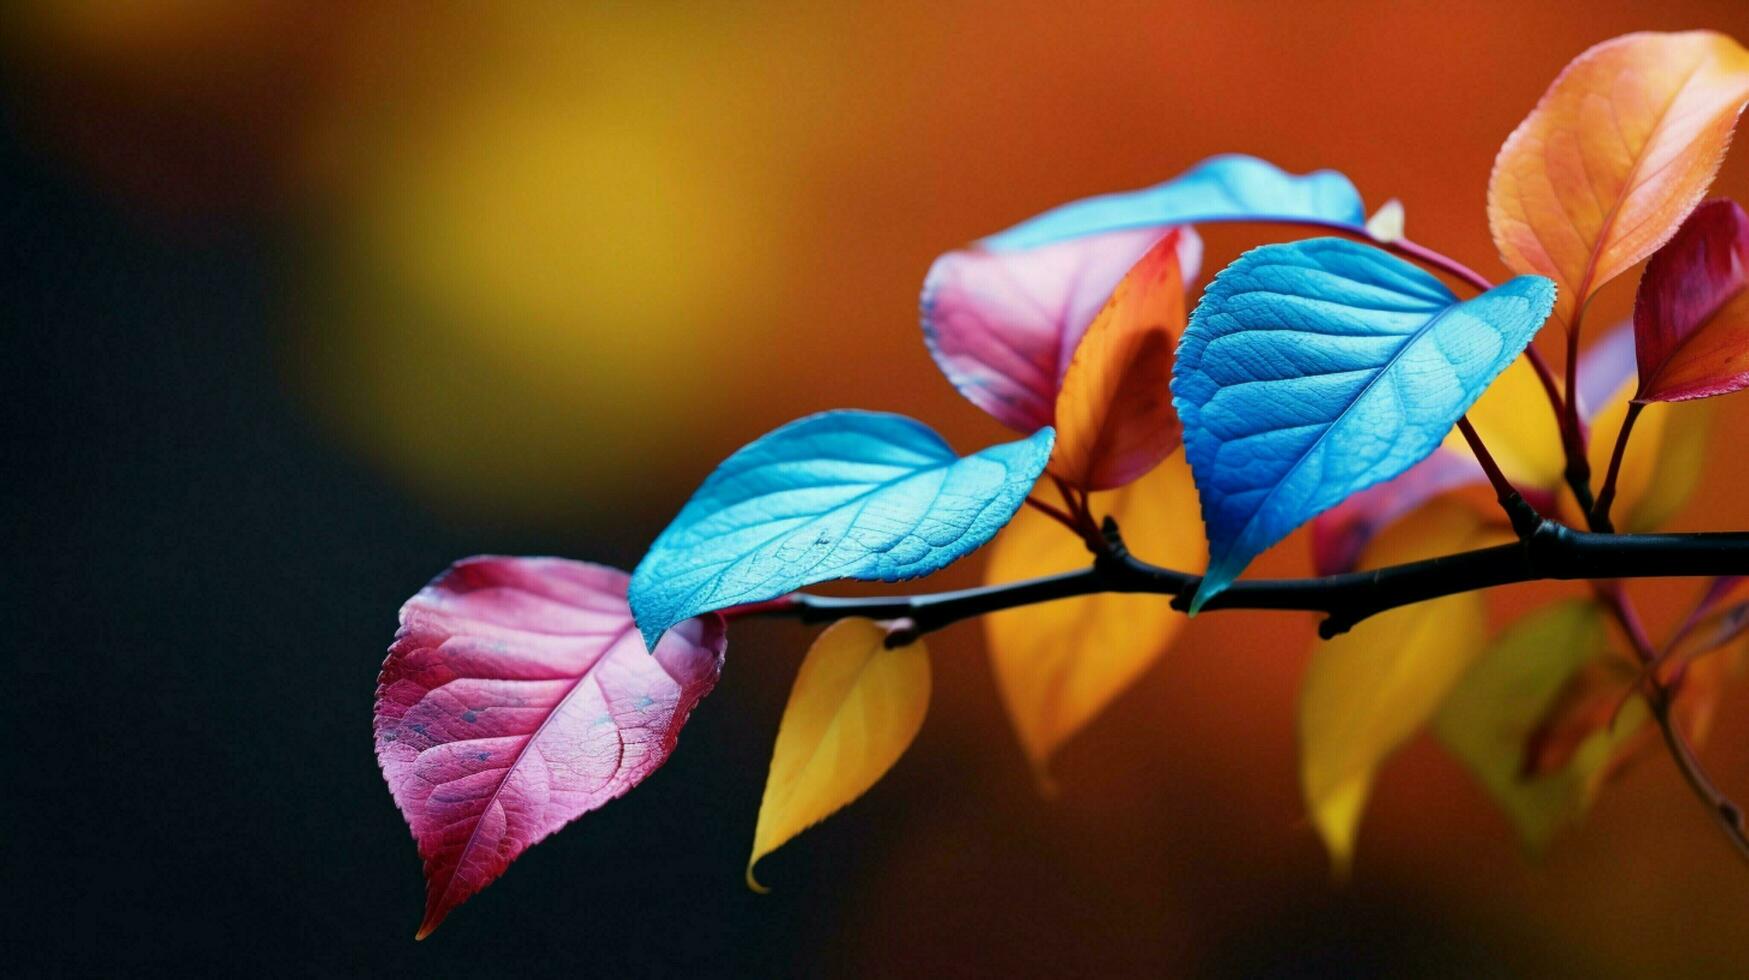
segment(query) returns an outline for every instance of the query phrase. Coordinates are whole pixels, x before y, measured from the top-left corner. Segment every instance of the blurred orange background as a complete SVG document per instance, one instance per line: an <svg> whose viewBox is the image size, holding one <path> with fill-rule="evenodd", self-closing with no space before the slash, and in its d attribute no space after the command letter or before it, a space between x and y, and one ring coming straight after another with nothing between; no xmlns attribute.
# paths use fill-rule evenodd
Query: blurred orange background
<svg viewBox="0 0 1749 980"><path fill-rule="evenodd" d="M1710 27L1749 41L1749 5L1740 0L1617 2L731 5L43 3L6 14L13 119L29 150L169 241L210 241L268 226L278 241L276 306L267 322L235 325L273 336L283 383L333 444L388 482L406 506L490 551L515 545L629 565L717 459L783 421L830 406L896 410L927 421L965 451L1006 436L941 378L919 340L916 292L934 255L1068 199L1161 181L1214 152L1250 152L1296 172L1330 166L1352 177L1370 206L1401 198L1410 236L1497 277L1483 204L1493 154L1564 64L1594 42L1633 30ZM1729 975L1749 970L1749 876L1662 756L1648 756L1605 792L1591 817L1539 863L1523 858L1504 821L1456 765L1423 740L1387 765L1362 830L1353 882L1333 883L1297 792L1293 698L1314 631L1311 617L1255 613L1199 617L1160 665L1061 756L1061 798L1040 800L998 704L975 625L936 638L936 701L917 745L868 797L768 861L769 906L805 910L822 890L837 892L837 919L801 932L831 947L774 944L773 972L1033 973ZM732 850L745 846L778 712L807 637L789 624L739 625L724 681L681 742L727 742L748 795L694 815ZM1677 527L1749 528L1749 398L1721 402L1710 469ZM1728 693L1706 759L1725 785L1749 797L1749 690ZM467 923L492 905L513 928L521 911L515 871L460 912L441 943L468 944ZM1209 227L1207 271L1278 231ZM701 902L745 902L733 862L689 878ZM1695 583L1635 587L1656 626L1674 620ZM1308 574L1308 545L1299 535L1265 556L1254 575ZM1575 589L1533 585L1496 596L1500 617ZM1714 192L1749 201L1749 153L1738 148ZM1626 316L1635 276L1612 286L1592 324ZM975 581L976 559L939 577L943 587ZM566 832L627 818L616 803ZM413 923L412 847L404 847L406 913ZM440 971L447 960L427 942L417 955ZM375 662L377 648L325 653ZM544 845L522 862L561 860Z"/></svg>

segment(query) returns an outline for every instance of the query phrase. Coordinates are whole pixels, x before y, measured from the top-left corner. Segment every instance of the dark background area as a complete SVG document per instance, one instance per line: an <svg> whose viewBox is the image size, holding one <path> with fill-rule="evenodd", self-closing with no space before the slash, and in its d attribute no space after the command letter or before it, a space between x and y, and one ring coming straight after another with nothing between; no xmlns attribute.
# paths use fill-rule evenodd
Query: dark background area
<svg viewBox="0 0 1749 980"><path fill-rule="evenodd" d="M411 941L424 894L413 844L377 772L368 725L374 681L400 602L453 559L475 553L554 553L628 566L713 460L773 423L836 403L912 411L968 446L993 434L930 369L914 334L914 289L932 253L1069 195L1158 179L1204 154L1233 148L1350 170L1375 204L1382 184L1403 188L1413 230L1492 271L1478 206L1493 148L1567 58L1622 29L1703 22L1749 37L1749 15L1735 2L1672 7L1607 3L1580 18L1569 5L1455 7L1356 5L1339 27L1278 20L1273 4L1241 5L1195 24L1153 11L1141 36L1099 18L1060 24L1042 5L976 47L989 15L906 9L866 28L921 80L891 96L851 89L845 132L809 131L838 154L812 165L812 198L768 205L821 212L784 261L833 289L801 294L749 365L688 402L688 415L646 486L531 517L528 502L449 494L333 421L366 378L311 367L351 356L325 323L310 271L333 261L320 220L248 189L260 139L152 157L122 181L80 149L120 116L87 116L34 49L8 66L0 144L0 250L4 250L7 559L0 590L9 678L4 974L793 975L1194 973L1209 976L1725 975L1749 970L1749 884L1661 760L1631 772L1615 799L1542 866L1524 861L1476 789L1424 744L1394 763L1363 833L1356 881L1336 887L1302 818L1293 773L1292 696L1310 619L1196 622L1178 651L1065 755L1065 798L1039 801L1001 715L972 627L943 634L931 720L907 758L872 794L761 865L772 896L752 895L740 881L776 724L807 633L787 623L737 626L722 683L694 716L669 764L633 793L538 846L422 944ZM1214 107L1279 106L1245 125L1196 117L1196 137L1141 114L1159 107L1135 66L1189 51L1157 84ZM1690 525L1743 524L1737 452L1691 508ZM1749 709L1739 691L1723 705L1721 775L1742 787ZM1013 154L923 112L904 100L941 102L1002 132ZM141 131L203 133L202 104L170 99ZM866 336L879 365L835 380L817 369ZM633 472L665 447L614 445L595 465ZM583 458L597 446L588 433L521 451ZM1406 65L1452 62L1412 100ZM1264 567L1271 574L1304 573L1298 539ZM1307 113L1349 97L1316 146ZM1741 145L1720 188L1744 198ZM1247 242L1211 234L1211 267ZM436 385L426 395L436 416L459 394ZM525 391L510 383L492 394L513 413ZM1718 446L1749 432L1739 405ZM1383 113L1431 112L1402 132ZM215 190L213 201L138 191ZM1488 86L1474 106L1455 91L1466 82ZM1082 127L1068 118L1115 91ZM1219 67L1250 60L1249 82ZM1294 94L1327 70L1339 81ZM597 412L577 425L628 424Z"/></svg>

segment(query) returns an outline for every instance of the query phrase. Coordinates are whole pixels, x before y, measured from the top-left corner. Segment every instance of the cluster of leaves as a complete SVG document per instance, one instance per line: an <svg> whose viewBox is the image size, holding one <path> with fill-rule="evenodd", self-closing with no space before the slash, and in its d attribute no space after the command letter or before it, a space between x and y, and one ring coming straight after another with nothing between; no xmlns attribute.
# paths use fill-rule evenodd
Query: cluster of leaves
<svg viewBox="0 0 1749 980"><path fill-rule="evenodd" d="M1433 264L1480 290L1467 300L1405 258L1443 258L1404 239L1402 207L1392 201L1369 220L1353 184L1331 170L1295 176L1254 158L1222 155L1152 188L1071 202L936 260L922 289L923 336L953 386L1023 438L961 456L925 425L896 415L841 410L803 418L744 446L711 474L631 574L559 558L472 558L456 564L407 603L376 693L377 756L424 860L429 893L421 937L544 836L634 786L667 758L690 711L712 687L723 664L726 618L789 609L798 589L837 578L895 582L929 574L994 539L987 580L1006 584L1076 568L1113 545L1101 525L1122 527L1127 547L1169 567L1199 575L1189 612L1222 593L1256 556L1308 521L1320 574L1380 567L1514 538L1484 489L1511 490L1571 522L1642 531L1670 517L1693 483L1706 419L1669 406L1749 385L1749 218L1731 201L1701 202L1749 95L1749 52L1717 33L1627 35L1587 51L1564 72L1502 149L1489 185L1489 224L1513 279L1494 287L1446 259ZM1465 592L1389 611L1316 648L1300 704L1306 802L1338 865L1345 866L1376 769L1424 726L1473 771L1534 845L1579 811L1644 734L1645 706L1630 697L1649 672L1674 687L1691 734L1703 728L1730 656L1749 611L1720 579L1656 657L1623 649L1607 628L1609 591L1537 611L1490 640L1482 597ZM930 659L916 626L850 617L824 630L802 663L778 733L747 871L758 859L866 791L902 754L921 725L930 696ZM1051 755L1135 680L1169 645L1184 619L1157 595L1101 593L1000 610L985 617L995 676L1022 746L1043 781ZM1333 235L1251 249L1219 273L1185 315L1203 251L1194 224L1234 221L1311 226ZM1632 323L1578 354L1583 313L1599 288L1647 258ZM1564 385L1523 354L1550 315L1564 324L1570 353ZM1586 468L1609 475L1592 500Z"/></svg>

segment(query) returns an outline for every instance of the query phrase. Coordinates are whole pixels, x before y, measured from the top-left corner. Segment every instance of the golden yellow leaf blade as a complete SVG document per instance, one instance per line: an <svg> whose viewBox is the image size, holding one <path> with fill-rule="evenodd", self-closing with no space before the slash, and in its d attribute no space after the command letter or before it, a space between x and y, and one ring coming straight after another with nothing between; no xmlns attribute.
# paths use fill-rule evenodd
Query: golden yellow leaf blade
<svg viewBox="0 0 1749 980"><path fill-rule="evenodd" d="M1006 710L1041 785L1050 787L1047 766L1054 752L1137 680L1168 646L1186 620L1161 596L1100 594L1004 611L984 619L993 670ZM1193 573L1206 568L1207 557L1195 487L1181 449L1124 489L1092 496L1094 512L1114 516L1131 550L1145 559ZM1072 533L1044 515L1025 508L995 540L985 576L989 582L1009 582L1083 567L1091 560L1084 544Z"/></svg>
<svg viewBox="0 0 1749 980"><path fill-rule="evenodd" d="M1652 253L1670 237L1703 196L1722 162L1735 121L1749 97L1749 53L1730 37L1706 30L1680 33L1635 33L1597 44L1570 63L1502 147L1491 175L1488 198L1490 228L1503 260L1514 272L1547 275L1560 286L1555 315L1567 323L1597 289Z"/></svg>
<svg viewBox="0 0 1749 980"><path fill-rule="evenodd" d="M765 890L752 876L758 860L863 794L888 771L914 739L926 714L932 686L927 650L921 640L889 650L885 645L887 628L870 620L853 618L838 621L820 634L804 659L781 720L747 867L747 884L759 892Z"/></svg>
<svg viewBox="0 0 1749 980"><path fill-rule="evenodd" d="M1317 647L1300 691L1299 712L1302 787L1312 821L1328 849L1337 875L1345 875L1351 863L1356 832L1378 767L1432 718L1447 694L1487 644L1486 604L1479 593L1464 593L1386 612ZM1508 537L1459 500L1442 497L1389 528L1368 550L1360 567L1372 568L1484 545Z"/></svg>

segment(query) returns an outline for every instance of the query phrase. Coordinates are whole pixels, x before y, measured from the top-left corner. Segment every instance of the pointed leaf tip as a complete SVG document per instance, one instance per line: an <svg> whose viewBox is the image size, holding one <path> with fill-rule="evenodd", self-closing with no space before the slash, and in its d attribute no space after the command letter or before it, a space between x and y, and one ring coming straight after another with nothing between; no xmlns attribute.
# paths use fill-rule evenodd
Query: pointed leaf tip
<svg viewBox="0 0 1749 980"><path fill-rule="evenodd" d="M1366 488L1396 476L1435 451L1460 416L1527 346L1554 303L1554 285L1542 277L1519 277L1463 303L1429 274L1376 248L1336 239L1314 239L1253 249L1221 272L1205 291L1178 349L1172 389L1199 495L1211 553L1210 565L1188 607L1194 613L1230 584L1252 559L1301 524Z"/></svg>
<svg viewBox="0 0 1749 980"><path fill-rule="evenodd" d="M741 448L714 471L653 545L631 578L630 603L647 643L675 623L703 612L778 597L808 585L840 578L892 582L930 574L981 546L998 531L1024 502L1049 458L1056 432L1047 426L1028 437L960 457L931 429L905 416L863 411L833 411L792 422Z"/></svg>
<svg viewBox="0 0 1749 980"><path fill-rule="evenodd" d="M821 633L803 660L780 724L747 868L747 881L757 892L764 889L752 875L757 861L865 793L895 764L919 731L930 700L931 679L927 649L921 641L891 648L886 647L887 628L870 620L853 618L839 621Z"/></svg>

